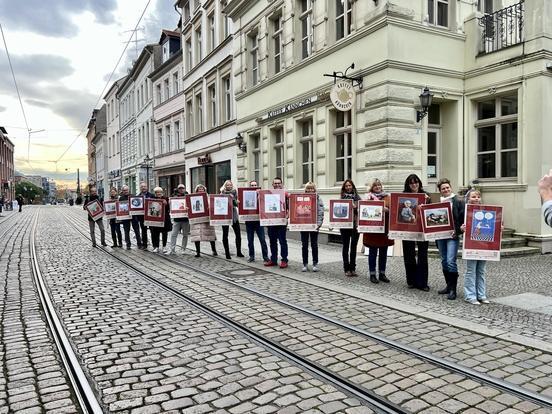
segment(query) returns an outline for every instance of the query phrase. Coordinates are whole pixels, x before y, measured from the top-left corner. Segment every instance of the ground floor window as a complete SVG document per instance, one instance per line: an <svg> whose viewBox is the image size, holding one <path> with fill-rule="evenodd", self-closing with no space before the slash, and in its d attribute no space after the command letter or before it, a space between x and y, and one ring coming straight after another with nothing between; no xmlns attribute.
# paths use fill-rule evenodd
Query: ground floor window
<svg viewBox="0 0 552 414"><path fill-rule="evenodd" d="M185 184L185 177L184 173L180 174L177 174L162 176L159 177L158 182L159 187L163 188L165 196L172 196L176 194L176 190L179 184Z"/></svg>
<svg viewBox="0 0 552 414"><path fill-rule="evenodd" d="M194 191L196 186L199 184L205 185L209 194L218 194L225 181L231 179L231 161L226 161L218 163L211 164L190 169L191 177L191 191Z"/></svg>
<svg viewBox="0 0 552 414"><path fill-rule="evenodd" d="M336 162L335 166L336 170L336 182L342 182L352 177L352 134L351 111L344 112L338 111L335 114L335 128L333 133L335 138L335 154Z"/></svg>

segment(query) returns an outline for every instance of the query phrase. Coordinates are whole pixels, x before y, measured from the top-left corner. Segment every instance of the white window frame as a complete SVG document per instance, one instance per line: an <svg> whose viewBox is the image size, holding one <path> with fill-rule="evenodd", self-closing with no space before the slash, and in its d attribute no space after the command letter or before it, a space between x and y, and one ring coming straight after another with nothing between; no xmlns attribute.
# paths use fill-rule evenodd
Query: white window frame
<svg viewBox="0 0 552 414"><path fill-rule="evenodd" d="M300 13L299 18L301 38L300 54L302 60L308 57L312 54L313 44L312 12L312 0L300 0L300 6L299 11ZM303 5L307 5L305 9L303 9ZM306 55L305 52L305 41L306 43Z"/></svg>
<svg viewBox="0 0 552 414"><path fill-rule="evenodd" d="M262 165L261 164L261 143L260 132L249 134L249 146L252 157L251 158L251 163L252 179L256 181L260 185Z"/></svg>
<svg viewBox="0 0 552 414"><path fill-rule="evenodd" d="M201 26L197 26L194 31L195 35L196 47L196 53L197 59L196 64L199 64L203 58L202 41L202 30Z"/></svg>
<svg viewBox="0 0 552 414"><path fill-rule="evenodd" d="M285 166L286 162L285 157L285 149L284 126L279 126L272 129L271 130L272 139L273 143L274 155L274 167L275 177L281 177L283 181L285 178ZM278 153L280 156L281 164L278 164ZM280 140L277 139L280 138Z"/></svg>
<svg viewBox="0 0 552 414"><path fill-rule="evenodd" d="M280 11L279 13L271 18L272 30L273 31L272 38L273 60L273 73L276 74L280 72L282 68L282 45L283 23L283 18Z"/></svg>
<svg viewBox="0 0 552 414"><path fill-rule="evenodd" d="M195 114L196 112L195 129L196 133L200 133L203 132L203 104L202 93L200 92L196 94L194 98L195 102Z"/></svg>
<svg viewBox="0 0 552 414"><path fill-rule="evenodd" d="M428 12L428 23L435 26L439 27L448 28L450 27L450 18L451 2L448 0L427 0ZM446 17L447 21L446 24L442 24L443 22L438 22L439 14L438 16L439 5L446 5L447 12Z"/></svg>
<svg viewBox="0 0 552 414"><path fill-rule="evenodd" d="M249 35L250 50L249 54L250 60L251 75L250 80L252 86L258 85L259 81L259 55L258 57L259 49L258 39L257 36L257 31Z"/></svg>
<svg viewBox="0 0 552 414"><path fill-rule="evenodd" d="M169 99L171 95L170 94L170 86L169 79L167 78L163 80L164 97L163 102Z"/></svg>
<svg viewBox="0 0 552 414"><path fill-rule="evenodd" d="M193 65L192 43L192 41L191 36L185 39L185 65L186 73L190 72Z"/></svg>
<svg viewBox="0 0 552 414"><path fill-rule="evenodd" d="M429 153L429 143L427 143L426 166L426 179L428 183L433 183L437 181L441 175L440 159L441 143L441 135L442 131L440 127L435 125L429 125L427 132L427 139L429 142L429 134L435 134L436 143L435 144L435 153ZM435 172L434 177L429 177L429 170L428 172L429 164L429 157L435 157L436 160L435 165Z"/></svg>
<svg viewBox="0 0 552 414"><path fill-rule="evenodd" d="M171 128L170 124L169 124L165 126L165 138L166 148L166 152L171 152L172 147L171 142Z"/></svg>
<svg viewBox="0 0 552 414"><path fill-rule="evenodd" d="M223 85L224 89L224 109L225 121L227 122L232 119L232 115L233 107L231 79L230 74L222 78Z"/></svg>
<svg viewBox="0 0 552 414"><path fill-rule="evenodd" d="M194 135L194 118L193 103L193 99L189 98L186 102L186 135L188 139Z"/></svg>
<svg viewBox="0 0 552 414"><path fill-rule="evenodd" d="M337 12L337 2L340 2L342 0L329 0L334 1L335 13L335 40L338 41L345 38L351 34L352 30L352 22L353 2L350 0L344 0L343 9L343 13L338 15ZM343 19L343 34L340 38L338 31L337 33L338 21Z"/></svg>
<svg viewBox="0 0 552 414"><path fill-rule="evenodd" d="M216 83L214 82L207 87L209 103L209 121L210 127L216 127L218 119L217 112L217 104Z"/></svg>
<svg viewBox="0 0 552 414"><path fill-rule="evenodd" d="M347 179L351 179L353 172L353 162L352 157L354 144L352 137L352 111L342 112L334 111L335 123L335 128L333 132L335 142L334 145L336 150L335 155L336 162L335 165L335 183L341 183ZM341 135L342 136L343 142L344 152L343 156L338 156L337 151L338 146L337 141ZM343 162L343 171L340 172L343 174L343 180L338 180L338 164L341 159ZM342 113L344 117L344 126L337 127L337 117ZM347 171L348 160L350 160L350 171ZM349 137L351 137L351 149L349 146Z"/></svg>
<svg viewBox="0 0 552 414"><path fill-rule="evenodd" d="M175 121L174 124L174 129L175 147L176 149L180 149L181 147L180 138L181 140L180 131L180 121Z"/></svg>
<svg viewBox="0 0 552 414"><path fill-rule="evenodd" d="M173 86L173 96L179 93L179 77L178 72L176 72L172 74Z"/></svg>
<svg viewBox="0 0 552 414"><path fill-rule="evenodd" d="M314 144L313 119L311 118L299 121L299 129L300 137L299 141L300 147L301 171L302 184L305 184L310 181L314 182L314 174L315 176L314 167ZM307 145L309 157L306 161L304 158L304 149ZM305 177L304 170L306 166L308 169L308 177ZM305 135L305 126L307 126L307 132Z"/></svg>
<svg viewBox="0 0 552 414"><path fill-rule="evenodd" d="M208 53L209 53L215 49L216 45L216 40L215 19L215 15L214 11L207 17L208 27L208 37L209 35L208 44Z"/></svg>
<svg viewBox="0 0 552 414"><path fill-rule="evenodd" d="M159 149L159 153L162 154L164 153L163 138L163 128L159 128L157 129L158 137Z"/></svg>

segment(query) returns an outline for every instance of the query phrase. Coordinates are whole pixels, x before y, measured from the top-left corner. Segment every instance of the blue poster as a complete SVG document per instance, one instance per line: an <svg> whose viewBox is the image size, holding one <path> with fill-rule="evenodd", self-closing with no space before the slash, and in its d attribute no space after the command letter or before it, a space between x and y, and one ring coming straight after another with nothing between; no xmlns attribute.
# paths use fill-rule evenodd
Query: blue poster
<svg viewBox="0 0 552 414"><path fill-rule="evenodd" d="M493 242L494 238L496 221L496 211L478 210L474 210L472 227L472 231L470 236L472 240L476 241L480 241Z"/></svg>

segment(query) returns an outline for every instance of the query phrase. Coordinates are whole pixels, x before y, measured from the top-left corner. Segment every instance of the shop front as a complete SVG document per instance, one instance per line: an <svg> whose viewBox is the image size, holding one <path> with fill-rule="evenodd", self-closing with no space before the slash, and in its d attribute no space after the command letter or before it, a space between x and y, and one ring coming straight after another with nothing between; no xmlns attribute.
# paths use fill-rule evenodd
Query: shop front
<svg viewBox="0 0 552 414"><path fill-rule="evenodd" d="M231 160L215 163L211 163L203 165L190 169L191 181L191 190L193 191L198 184L202 184L205 185L209 194L214 194L219 193L221 188L225 181L231 179Z"/></svg>

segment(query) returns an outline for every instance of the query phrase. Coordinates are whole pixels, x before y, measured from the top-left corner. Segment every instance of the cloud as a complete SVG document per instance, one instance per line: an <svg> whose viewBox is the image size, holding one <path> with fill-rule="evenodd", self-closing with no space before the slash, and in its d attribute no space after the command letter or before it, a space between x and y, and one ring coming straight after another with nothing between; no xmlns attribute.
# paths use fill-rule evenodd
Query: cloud
<svg viewBox="0 0 552 414"><path fill-rule="evenodd" d="M2 0L0 4L0 16L2 16L2 23L7 27L16 30L25 30L52 37L74 37L79 31L79 27L71 21L72 16L88 11L94 14L96 21L102 24L110 24L115 22L114 12L117 8L117 0L83 0L79 1L71 0L26 0L22 1Z"/></svg>
<svg viewBox="0 0 552 414"><path fill-rule="evenodd" d="M46 102L40 100L32 99L25 99L24 102L32 106L43 108L49 108L50 106L50 104Z"/></svg>
<svg viewBox="0 0 552 414"><path fill-rule="evenodd" d="M7 110L7 108L3 106L0 105L0 112L3 112Z"/></svg>

